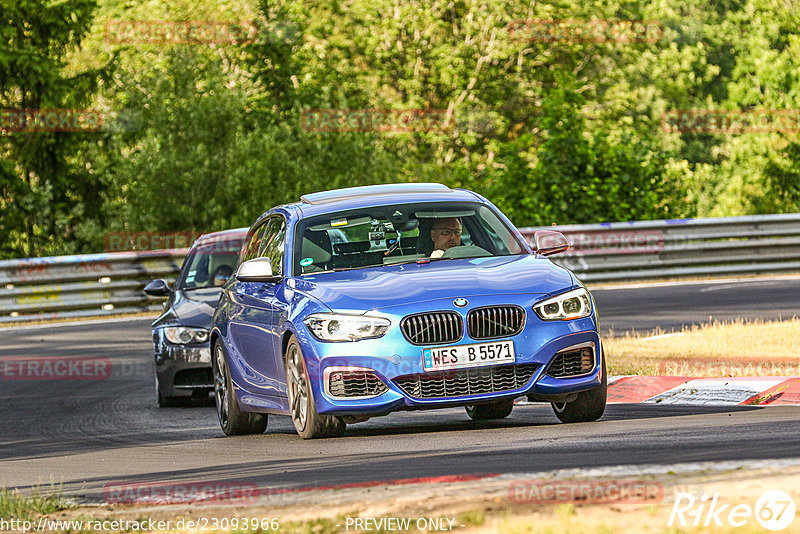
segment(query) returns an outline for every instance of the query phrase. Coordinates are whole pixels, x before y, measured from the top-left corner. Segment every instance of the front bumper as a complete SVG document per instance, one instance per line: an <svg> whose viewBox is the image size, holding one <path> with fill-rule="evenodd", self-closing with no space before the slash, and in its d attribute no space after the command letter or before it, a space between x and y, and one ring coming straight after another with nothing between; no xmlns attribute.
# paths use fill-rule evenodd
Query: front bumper
<svg viewBox="0 0 800 534"><path fill-rule="evenodd" d="M515 379L513 388L478 393L420 397L413 394L415 390L401 387L404 377L418 375L423 381L436 379L435 372L425 372L421 356L424 347L411 344L403 336L398 325L405 313L393 315L370 312L370 315L384 316L392 320L392 326L383 338L355 342L331 343L317 341L302 325L297 334L304 354L318 412L339 415L383 415L394 411L437 408L472 404L525 395L542 400L562 398L567 395L595 388L601 385L602 355L595 314L585 318L568 321L541 321L532 310L531 302L544 298L518 295L516 300L497 302L496 298L487 297L485 302L472 297L470 309L487 304L524 304L526 322L520 334L496 341L507 339L514 342L515 360L513 364L528 373L522 381ZM370 370L387 387L379 395L366 398L342 398L331 395L330 388L324 387L333 369L339 370L353 368ZM594 368L580 377L555 378L547 374L548 366L557 354L569 348L594 343ZM460 370L441 371L443 380L451 379L463 384L465 373ZM485 341L470 338L466 331L461 339L446 346L467 345ZM470 368L470 374L492 374L488 379L494 381L495 373L489 373L487 366ZM510 373L505 364L491 367L498 373ZM443 303L429 303L431 310L442 309ZM455 310L464 315L470 310Z"/></svg>
<svg viewBox="0 0 800 534"><path fill-rule="evenodd" d="M154 339L155 349L154 356L158 390L162 397L190 397L197 391L212 391L213 383L210 348L208 343L193 345L175 345L159 337L163 334L154 332Z"/></svg>

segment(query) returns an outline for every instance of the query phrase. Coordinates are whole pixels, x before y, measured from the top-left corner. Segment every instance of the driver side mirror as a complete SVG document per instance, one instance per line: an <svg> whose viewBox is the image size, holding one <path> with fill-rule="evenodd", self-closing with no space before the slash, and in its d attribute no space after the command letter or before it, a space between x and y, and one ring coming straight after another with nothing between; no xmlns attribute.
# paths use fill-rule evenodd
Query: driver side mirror
<svg viewBox="0 0 800 534"><path fill-rule="evenodd" d="M155 279L147 283L143 290L146 295L153 297L166 297L170 295L170 289L166 282L162 279Z"/></svg>
<svg viewBox="0 0 800 534"><path fill-rule="evenodd" d="M253 282L276 283L282 280L281 276L273 275L271 259L263 257L249 260L242 263L237 270L236 277L238 281L245 282Z"/></svg>
<svg viewBox="0 0 800 534"><path fill-rule="evenodd" d="M570 247L569 241L561 232L549 230L538 230L534 234L535 253L544 256L548 256L561 253L567 251Z"/></svg>

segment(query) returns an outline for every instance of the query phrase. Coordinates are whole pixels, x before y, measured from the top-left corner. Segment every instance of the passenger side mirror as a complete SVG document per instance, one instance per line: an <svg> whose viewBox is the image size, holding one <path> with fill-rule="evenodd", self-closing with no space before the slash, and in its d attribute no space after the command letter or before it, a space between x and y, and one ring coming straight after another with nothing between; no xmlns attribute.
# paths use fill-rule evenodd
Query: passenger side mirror
<svg viewBox="0 0 800 534"><path fill-rule="evenodd" d="M535 232L534 236L535 248L535 253L544 256L548 256L561 253L567 251L570 247L569 241L561 232L548 230L540 230Z"/></svg>
<svg viewBox="0 0 800 534"><path fill-rule="evenodd" d="M170 295L170 289L166 282L162 279L155 279L147 283L143 290L145 294L149 296L156 297L166 297Z"/></svg>
<svg viewBox="0 0 800 534"><path fill-rule="evenodd" d="M271 259L263 257L249 260L242 263L237 270L236 276L238 281L245 282L252 282L275 283L282 281L282 276L273 275Z"/></svg>

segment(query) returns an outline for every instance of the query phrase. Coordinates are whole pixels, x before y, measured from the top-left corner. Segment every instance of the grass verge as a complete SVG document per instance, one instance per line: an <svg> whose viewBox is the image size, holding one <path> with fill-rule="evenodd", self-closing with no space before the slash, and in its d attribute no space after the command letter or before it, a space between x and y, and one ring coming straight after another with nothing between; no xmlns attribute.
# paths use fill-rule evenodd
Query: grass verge
<svg viewBox="0 0 800 534"><path fill-rule="evenodd" d="M0 489L0 517L8 519L19 519L28 520L37 515L54 513L70 507L64 498L59 487L51 486L49 490L45 492L36 488L30 495L23 495L18 490Z"/></svg>
<svg viewBox="0 0 800 534"><path fill-rule="evenodd" d="M679 332L668 333L657 331L647 334L628 334L618 337L610 336L602 340L609 367L609 373L613 375L659 375L716 377L739 376L800 376L800 319L794 318L786 321L744 321L716 322L684 329Z"/></svg>

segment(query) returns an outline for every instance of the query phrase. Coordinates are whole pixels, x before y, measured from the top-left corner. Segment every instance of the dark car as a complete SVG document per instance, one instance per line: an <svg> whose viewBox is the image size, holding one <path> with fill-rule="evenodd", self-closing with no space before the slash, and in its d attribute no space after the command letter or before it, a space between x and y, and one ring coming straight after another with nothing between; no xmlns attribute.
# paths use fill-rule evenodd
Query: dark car
<svg viewBox="0 0 800 534"><path fill-rule="evenodd" d="M304 438L340 435L348 424L397 411L465 406L468 417L478 420L508 417L518 396L551 404L558 418L565 422L594 421L602 416L606 402L606 375L593 298L572 273L546 258L570 247L565 237L556 231L537 231L533 250L511 223L490 201L475 193L438 184L395 184L354 188L304 195L299 202L273 208L260 217L248 232L235 274L225 285L214 316L211 339L216 404L222 429L227 435L265 432L268 414L290 415L298 433Z"/></svg>
<svg viewBox="0 0 800 534"><path fill-rule="evenodd" d="M171 290L166 282L160 279L149 282L143 291L151 297L169 297L164 306L164 313L151 324L154 346L156 389L159 407L179 406L193 397L206 397L213 388L209 342L209 332L215 307L219 299L221 287L231 275L236 267L238 256L247 228L204 234L192 246L184 261L174 286Z"/></svg>

